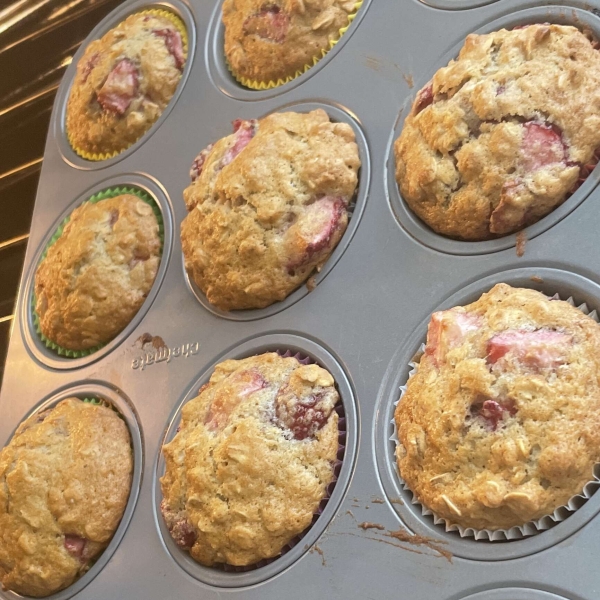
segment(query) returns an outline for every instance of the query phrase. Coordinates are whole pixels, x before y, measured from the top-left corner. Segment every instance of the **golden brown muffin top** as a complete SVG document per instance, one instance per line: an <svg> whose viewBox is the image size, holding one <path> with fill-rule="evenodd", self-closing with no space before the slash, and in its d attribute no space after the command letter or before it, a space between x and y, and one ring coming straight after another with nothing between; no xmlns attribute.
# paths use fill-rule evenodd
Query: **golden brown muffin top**
<svg viewBox="0 0 600 600"><path fill-rule="evenodd" d="M293 76L307 65L313 65L313 58L321 58L323 51L330 50L330 42L340 37L340 29L348 25L349 17L355 10L356 0L280 0L274 1L254 0L224 0L222 17L225 28L225 55L235 75L258 82L269 82Z"/></svg>
<svg viewBox="0 0 600 600"><path fill-rule="evenodd" d="M159 14L138 13L130 16L100 39L91 42L79 62L67 105L66 124L70 139L75 149L94 154L119 152L131 145L145 133L159 117L175 93L187 58L187 52L180 32L171 18Z"/></svg>
<svg viewBox="0 0 600 600"><path fill-rule="evenodd" d="M201 151L192 168L193 183L183 192L189 214L181 224L182 247L187 271L211 303L224 310L261 308L283 299L325 263L343 235L348 221L347 208L355 193L360 163L354 132L348 123L331 123L326 112L320 109L307 113L274 113L258 121L235 121L236 132Z"/></svg>
<svg viewBox="0 0 600 600"><path fill-rule="evenodd" d="M565 301L550 299L536 291L499 284L474 303L433 314L428 331L426 348L416 373L409 379L406 393L397 406L395 417L400 443L396 451L400 473L419 501L449 522L477 529L507 529L550 514L582 490L586 482L593 480L593 467L600 459L600 325Z"/></svg>
<svg viewBox="0 0 600 600"><path fill-rule="evenodd" d="M74 210L60 237L48 250L46 257L40 262L35 277L36 310L43 335L63 347L72 350L85 350L110 341L127 326L142 305L152 286L160 263L161 243L158 223L151 206L135 195L125 194L96 202L85 202Z"/></svg>
<svg viewBox="0 0 600 600"><path fill-rule="evenodd" d="M161 480L163 499L161 510L171 534L178 545L189 551L193 559L208 566L220 563L235 565L250 565L279 554L287 543L309 526L331 480L338 447L338 415L333 409L339 399L332 376L325 369L313 364L301 364L295 357L283 358L274 352L239 360L227 360L217 365L208 384L202 387L198 396L183 407L181 424L174 439L163 447L167 469Z"/></svg>
<svg viewBox="0 0 600 600"><path fill-rule="evenodd" d="M539 220L563 202L577 186L580 174L588 174L585 165L594 160L594 152L600 145L600 53L585 35L573 27L547 24L537 24L509 31L503 30L484 35L469 35L457 59L436 72L431 83L419 92L395 145L396 177L401 193L413 211L437 233L467 240L484 240L516 231Z"/></svg>
<svg viewBox="0 0 600 600"><path fill-rule="evenodd" d="M20 425L10 442L0 453L0 581L5 588L27 596L40 597L47 596L71 585L77 577L86 572L92 563L107 546L120 522L130 494L133 463L130 435L125 423L112 409L82 401L77 398L67 398L52 408L32 416Z"/></svg>

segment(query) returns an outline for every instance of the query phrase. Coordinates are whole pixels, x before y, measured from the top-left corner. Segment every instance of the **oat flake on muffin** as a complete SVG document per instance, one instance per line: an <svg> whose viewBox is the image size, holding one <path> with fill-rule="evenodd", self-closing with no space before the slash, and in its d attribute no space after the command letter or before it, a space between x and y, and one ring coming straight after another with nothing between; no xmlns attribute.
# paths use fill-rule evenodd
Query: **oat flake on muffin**
<svg viewBox="0 0 600 600"><path fill-rule="evenodd" d="M0 451L0 581L5 588L27 596L44 597L66 588L87 571L109 543L120 522L130 493L133 463L130 435L124 422L112 409L84 402L76 398L67 398L54 407L32 416L20 425L8 445Z"/></svg>
<svg viewBox="0 0 600 600"><path fill-rule="evenodd" d="M565 301L550 299L536 291L499 284L474 303L433 314L429 327L425 352L394 414L398 433L397 461L401 476L421 503L450 523L481 530L508 529L548 515L581 491L587 482L593 480L593 467L600 459L600 325Z"/></svg>
<svg viewBox="0 0 600 600"><path fill-rule="evenodd" d="M235 134L224 138L202 151L195 161L191 173L193 182L183 193L189 213L181 225L182 248L188 273L211 303L224 310L261 308L284 299L325 263L343 235L348 221L348 206L356 191L360 161L353 129L346 123L331 123L326 112L320 109L307 113L274 113L258 121L235 121Z"/></svg>
<svg viewBox="0 0 600 600"><path fill-rule="evenodd" d="M162 498L161 511L175 542L201 564L209 566L222 563L239 566L247 566L278 555L284 546L309 526L334 477L334 467L338 446L338 416L334 408L339 399L331 374L315 364L302 364L294 357L284 358L274 352L239 360L227 360L217 365L208 383L200 389L200 395L183 406L181 423L175 438L163 447L167 469L161 480Z"/></svg>
<svg viewBox="0 0 600 600"><path fill-rule="evenodd" d="M323 52L330 50L330 43L340 37L340 29L348 25L350 15L355 12L356 0L279 0L275 1L255 0L224 0L222 17L225 30L224 50L228 62L235 76L258 82L276 82L293 76L322 56Z"/></svg>
<svg viewBox="0 0 600 600"><path fill-rule="evenodd" d="M35 275L36 311L38 315L42 334L61 347L71 350L86 350L108 342L124 329L141 307L152 286L160 263L161 243L157 219L150 205L133 194L124 194L95 202L85 202L74 210L60 237L49 248L45 258L40 262Z"/></svg>
<svg viewBox="0 0 600 600"><path fill-rule="evenodd" d="M444 235L465 240L484 240L514 232L536 222L560 205L577 186L580 176L589 174L589 164L598 162L594 154L600 143L600 56L595 43L574 27L548 24L536 24L508 31L502 30L483 35L469 35L457 59L436 72L431 83L419 92L395 145L396 178L402 195L412 210L435 231Z"/></svg>
<svg viewBox="0 0 600 600"><path fill-rule="evenodd" d="M148 11L132 15L98 40L91 42L79 62L67 105L66 125L70 141L76 151L88 158L94 155L113 155L127 148L140 138L159 117L175 93L187 58L185 45L181 33L175 24L176 16L166 16L157 12Z"/></svg>

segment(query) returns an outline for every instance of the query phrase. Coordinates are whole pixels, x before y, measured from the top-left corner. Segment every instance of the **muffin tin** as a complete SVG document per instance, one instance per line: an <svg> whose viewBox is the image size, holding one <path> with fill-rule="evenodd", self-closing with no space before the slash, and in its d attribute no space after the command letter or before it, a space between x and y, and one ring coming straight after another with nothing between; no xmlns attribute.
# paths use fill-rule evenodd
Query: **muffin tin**
<svg viewBox="0 0 600 600"><path fill-rule="evenodd" d="M540 534L514 541L474 540L446 530L420 511L398 482L390 439L390 417L408 372L408 363L422 342L431 311L471 301L499 281L536 288L587 303L590 310L600 307L600 254L596 228L600 209L599 168L558 210L526 230L525 256L517 257L514 235L489 242L458 242L437 236L408 212L394 182L391 149L412 98L437 69L455 56L467 33L538 21L568 22L600 33L600 0L559 6L516 0L499 0L485 5L466 0L375 0L365 2L349 30L331 52L304 75L283 86L265 92L242 89L223 68L220 4L201 0L154 2L138 0L124 4L94 30L83 46L131 13L152 5L179 13L188 27L190 54L177 94L152 130L119 157L90 164L72 153L64 134L64 107L81 49L75 56L56 97L0 399L0 444L5 444L20 421L42 403L76 392L105 394L129 421L136 447L136 483L123 521L111 545L88 574L55 598L217 599L227 595L245 600L277 598L385 599L405 596L413 600L595 600L600 581L594 558L600 551L600 493L596 493L566 519ZM241 573L202 568L171 545L158 512L161 443L176 424L178 411L220 360L275 349L296 349L332 371L343 399L347 423L346 451L338 482L322 514L300 542L280 558L261 568ZM333 119L349 122L356 131L362 160L359 191L348 230L309 294L305 287L269 309L222 314L208 307L200 291L191 289L184 276L178 230L186 211L182 196L194 157L209 143L229 134L234 118L258 118L277 110L308 110L323 106ZM152 293L134 320L116 340L86 359L65 359L50 355L36 343L29 310L34 266L56 226L87 195L116 184L138 185L152 194L160 206L165 224L163 260ZM18 598L10 592L0 592L0 598Z"/></svg>

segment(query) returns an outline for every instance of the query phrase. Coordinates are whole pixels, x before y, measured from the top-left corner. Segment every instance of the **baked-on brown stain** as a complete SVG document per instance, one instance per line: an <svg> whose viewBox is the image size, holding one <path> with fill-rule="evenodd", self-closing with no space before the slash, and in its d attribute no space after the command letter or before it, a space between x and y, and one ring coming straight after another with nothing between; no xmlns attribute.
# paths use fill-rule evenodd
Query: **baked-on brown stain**
<svg viewBox="0 0 600 600"><path fill-rule="evenodd" d="M410 89L411 89L414 87L414 83L413 76L410 74L403 74L403 78L407 84Z"/></svg>
<svg viewBox="0 0 600 600"><path fill-rule="evenodd" d="M154 336L147 332L142 334L139 338L137 338L134 345L136 345L143 349L147 344L151 344L153 348L157 350L168 347L161 336Z"/></svg>
<svg viewBox="0 0 600 600"><path fill-rule="evenodd" d="M388 530L381 524L370 522L364 522L357 525L364 531L373 530L376 535L380 535L405 543L418 546L425 546L437 553L440 557L444 557L448 562L452 563L452 553L441 546L447 542L415 534L411 534L403 530L392 531ZM423 553L398 543L394 543L380 538L367 536L368 539L393 545L402 549L421 554ZM379 533L381 531L385 533Z"/></svg>
<svg viewBox="0 0 600 600"><path fill-rule="evenodd" d="M452 553L449 551L441 547L440 544L445 544L446 542L423 536L416 534L409 534L408 532L401 530L395 531L388 531L385 535L392 538L418 546L423 545L433 550L446 559L452 564Z"/></svg>
<svg viewBox="0 0 600 600"><path fill-rule="evenodd" d="M315 552L319 554L321 558L322 564L322 566L326 566L326 562L323 551L318 545L314 545L310 550L311 554Z"/></svg>
<svg viewBox="0 0 600 600"><path fill-rule="evenodd" d="M540 283L540 284L544 283L544 281L542 277L535 275L534 275L530 277L530 280L536 283Z"/></svg>
<svg viewBox="0 0 600 600"><path fill-rule="evenodd" d="M379 497L371 497L371 502L374 504L385 504L385 500Z"/></svg>
<svg viewBox="0 0 600 600"><path fill-rule="evenodd" d="M518 232L516 236L516 253L518 257L522 257L525 252L525 247L527 240L525 230Z"/></svg>
<svg viewBox="0 0 600 600"><path fill-rule="evenodd" d="M358 525L361 529L366 530L370 529L385 530L384 526L380 524L371 522L363 522Z"/></svg>

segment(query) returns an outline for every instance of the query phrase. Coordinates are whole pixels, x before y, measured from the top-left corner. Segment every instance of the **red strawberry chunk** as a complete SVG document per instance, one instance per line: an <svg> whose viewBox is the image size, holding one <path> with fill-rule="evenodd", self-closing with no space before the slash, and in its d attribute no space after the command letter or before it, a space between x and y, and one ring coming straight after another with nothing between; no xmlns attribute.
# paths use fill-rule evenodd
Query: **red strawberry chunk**
<svg viewBox="0 0 600 600"><path fill-rule="evenodd" d="M230 415L237 406L246 398L257 391L265 388L269 385L264 379L260 373L255 370L251 369L234 374L222 385L215 395L213 399L205 419L205 423L209 430L213 431L224 427Z"/></svg>
<svg viewBox="0 0 600 600"><path fill-rule="evenodd" d="M64 538L64 546L69 553L74 557L82 561L84 560L84 553L87 542L87 539L74 535L70 534L66 534Z"/></svg>
<svg viewBox="0 0 600 600"><path fill-rule="evenodd" d="M81 69L81 73L83 82L86 82L91 72L98 62L100 58L100 54L97 52L92 54L88 60L82 65Z"/></svg>
<svg viewBox="0 0 600 600"><path fill-rule="evenodd" d="M234 144L227 150L220 162L220 168L225 167L233 161L249 143L256 133L258 126L258 120L244 120L236 119L233 123L235 138Z"/></svg>
<svg viewBox="0 0 600 600"><path fill-rule="evenodd" d="M100 105L106 110L114 112L120 116L124 114L129 107L133 98L137 95L139 74L137 68L130 60L125 58L118 63L109 74L104 84L97 95L97 99Z"/></svg>
<svg viewBox="0 0 600 600"><path fill-rule="evenodd" d="M425 87L421 89L417 95L414 108L415 114L418 114L428 106L432 104L434 99L433 88L433 84L431 83Z"/></svg>
<svg viewBox="0 0 600 600"><path fill-rule="evenodd" d="M567 148L562 139L562 134L558 128L547 123L531 122L523 124L524 132L521 147L521 151L525 168L529 171L534 171L549 165L559 163L565 162L567 157Z"/></svg>
<svg viewBox="0 0 600 600"><path fill-rule="evenodd" d="M202 150L198 156L195 159L190 170L190 177L192 182L196 180L202 173L204 166L206 160L212 149L214 145L210 143L206 148Z"/></svg>
<svg viewBox="0 0 600 600"><path fill-rule="evenodd" d="M185 63L185 59L181 34L175 30L167 28L153 31L156 36L163 38L168 51L173 57L177 68L181 70Z"/></svg>
<svg viewBox="0 0 600 600"><path fill-rule="evenodd" d="M248 35L253 34L258 36L263 39L278 43L284 42L289 28L290 20L288 15L278 6L274 4L267 4L262 7L260 11L251 16L244 22L243 27L244 32Z"/></svg>
<svg viewBox="0 0 600 600"><path fill-rule="evenodd" d="M436 366L442 364L448 352L452 349L461 345L468 333L478 329L481 323L480 317L474 314L462 312L454 308L449 310L433 313L428 328L427 341L425 350L425 354L431 358Z"/></svg>
<svg viewBox="0 0 600 600"><path fill-rule="evenodd" d="M286 385L278 393L275 400L276 416L278 423L291 431L295 440L303 440L309 437L313 437L326 423L332 411L331 403L326 400L326 395L322 392L299 398L292 393Z"/></svg>
<svg viewBox="0 0 600 600"><path fill-rule="evenodd" d="M541 329L536 331L518 330L511 330L505 331L493 337L488 341L487 350L487 360L489 364L494 364L510 353L523 365L534 369L555 368L565 363L566 346L572 343L570 335L547 329Z"/></svg>
<svg viewBox="0 0 600 600"><path fill-rule="evenodd" d="M472 415L483 419L488 429L495 431L502 420L509 416L513 416L517 413L517 409L513 400L509 398L500 400L486 399L485 400L479 399L471 405L471 413Z"/></svg>
<svg viewBox="0 0 600 600"><path fill-rule="evenodd" d="M330 246L330 242L338 229L346 212L346 205L343 199L339 197L325 196L307 206L305 211L294 227L294 232L302 241L301 245L305 249L301 255L291 259L287 266L288 272L292 272L297 267L308 262L317 254Z"/></svg>

